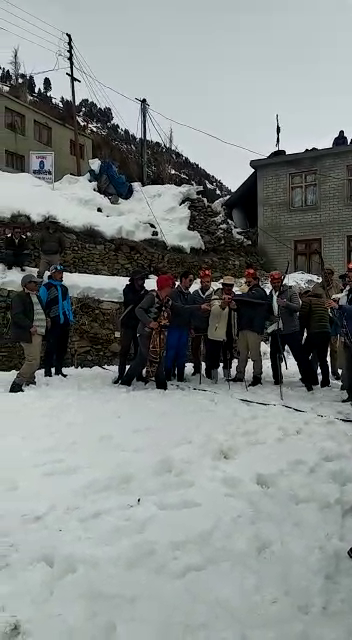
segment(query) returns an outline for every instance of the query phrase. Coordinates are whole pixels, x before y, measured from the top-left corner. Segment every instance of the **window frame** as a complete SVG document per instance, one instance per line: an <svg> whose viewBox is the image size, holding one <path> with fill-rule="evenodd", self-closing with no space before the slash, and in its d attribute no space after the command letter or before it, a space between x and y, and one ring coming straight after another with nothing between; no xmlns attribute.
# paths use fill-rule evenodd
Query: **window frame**
<svg viewBox="0 0 352 640"><path fill-rule="evenodd" d="M346 262L348 265L351 261L352 263L352 235L347 235L346 238L346 250L347 248L346 255L347 259ZM349 252L351 252L351 256L349 256Z"/></svg>
<svg viewBox="0 0 352 640"><path fill-rule="evenodd" d="M52 148L52 127L37 120L34 120L33 127L33 135L36 142L38 142L44 146L46 146L50 148ZM46 130L49 134L49 143L43 141L43 137L42 134L43 130ZM38 127L39 133L38 137L36 137L36 130Z"/></svg>
<svg viewBox="0 0 352 640"><path fill-rule="evenodd" d="M310 238L300 238L294 240L294 263L295 271L299 271L298 264L298 255L305 255L307 259L307 273L313 273L313 270L311 268L311 258L314 254L316 250L312 252L309 247L312 243L318 244L320 248L318 250L322 254L322 244L323 246L322 238L316 237ZM297 245L304 243L308 245L308 249L305 251L297 251ZM321 275L319 268L319 273L314 275Z"/></svg>
<svg viewBox="0 0 352 640"><path fill-rule="evenodd" d="M6 106L5 107L4 116L5 128L11 131L17 135L26 136L26 116L20 112L18 112ZM7 119L10 114L12 122L15 122L16 118L19 118L21 122L21 126L19 130L15 123L12 127L11 124Z"/></svg>
<svg viewBox="0 0 352 640"><path fill-rule="evenodd" d="M291 211L295 211L310 210L314 208L319 206L319 190L318 169L308 169L305 170L290 172L288 176L289 202L289 207ZM302 186L303 194L303 205L299 207L294 207L292 203L292 197L293 189L298 186ZM306 203L306 191L307 187L311 186L313 183L316 187L316 202L310 205ZM292 184L292 178L302 175L302 182L296 185ZM309 182L306 181L306 176L311 174L315 174L315 181Z"/></svg>
<svg viewBox="0 0 352 640"><path fill-rule="evenodd" d="M83 161L85 160L85 144L79 142L79 150L80 160ZM70 139L70 154L71 156L75 156L76 155L75 150L75 141L74 139Z"/></svg>
<svg viewBox="0 0 352 640"><path fill-rule="evenodd" d="M26 167L26 159L24 155L5 149L5 167L8 168L12 169L20 173L23 172L24 174ZM8 164L8 161L7 161L10 156L13 158L13 163L12 165ZM16 165L16 160L19 160L19 158L21 162L21 166L19 169Z"/></svg>

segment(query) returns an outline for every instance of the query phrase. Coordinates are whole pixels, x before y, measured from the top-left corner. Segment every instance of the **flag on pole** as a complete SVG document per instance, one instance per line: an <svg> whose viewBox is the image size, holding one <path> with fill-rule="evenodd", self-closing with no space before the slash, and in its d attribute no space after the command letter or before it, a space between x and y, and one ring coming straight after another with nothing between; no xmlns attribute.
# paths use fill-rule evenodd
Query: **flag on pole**
<svg viewBox="0 0 352 640"><path fill-rule="evenodd" d="M279 122L279 117L277 113L276 116L276 146L279 151L280 147L280 138L281 128Z"/></svg>

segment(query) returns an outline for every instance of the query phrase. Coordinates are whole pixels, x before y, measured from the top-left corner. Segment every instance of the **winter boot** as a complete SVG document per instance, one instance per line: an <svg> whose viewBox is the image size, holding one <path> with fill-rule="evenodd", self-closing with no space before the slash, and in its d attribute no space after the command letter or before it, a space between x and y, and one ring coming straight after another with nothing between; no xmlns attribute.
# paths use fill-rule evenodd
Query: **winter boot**
<svg viewBox="0 0 352 640"><path fill-rule="evenodd" d="M61 370L55 370L55 376L59 376L65 378L66 378L69 376L66 374Z"/></svg>
<svg viewBox="0 0 352 640"><path fill-rule="evenodd" d="M177 383L178 381L180 383L185 382L185 367L182 367L177 369Z"/></svg>
<svg viewBox="0 0 352 640"><path fill-rule="evenodd" d="M320 385L322 389L323 388L326 388L331 386L330 384L330 380L328 379L326 380L322 380Z"/></svg>
<svg viewBox="0 0 352 640"><path fill-rule="evenodd" d="M228 381L230 378L230 370L228 369L223 369L223 376L226 381Z"/></svg>
<svg viewBox="0 0 352 640"><path fill-rule="evenodd" d="M212 379L212 372L210 368L208 367L206 367L205 370L205 377L210 380Z"/></svg>
<svg viewBox="0 0 352 640"><path fill-rule="evenodd" d="M166 370L165 371L165 375L166 381L170 382L172 379L172 371L168 369Z"/></svg>
<svg viewBox="0 0 352 640"><path fill-rule="evenodd" d="M236 373L235 377L230 380L233 382L238 383L242 383L244 382L244 378L240 375Z"/></svg>
<svg viewBox="0 0 352 640"><path fill-rule="evenodd" d="M46 369L44 373L44 377L52 377L52 373L51 369Z"/></svg>
<svg viewBox="0 0 352 640"><path fill-rule="evenodd" d="M212 380L214 383L218 383L218 371L219 370L215 369L213 370L212 371Z"/></svg>
<svg viewBox="0 0 352 640"><path fill-rule="evenodd" d="M114 378L112 382L112 384L117 385L121 382L121 378L122 377L118 376Z"/></svg>
<svg viewBox="0 0 352 640"><path fill-rule="evenodd" d="M23 392L23 385L20 383L15 379L12 383L9 390L10 393L14 393Z"/></svg>
<svg viewBox="0 0 352 640"><path fill-rule="evenodd" d="M253 379L252 380L248 386L251 387L255 387L262 384L262 380L261 376L257 376L253 375Z"/></svg>

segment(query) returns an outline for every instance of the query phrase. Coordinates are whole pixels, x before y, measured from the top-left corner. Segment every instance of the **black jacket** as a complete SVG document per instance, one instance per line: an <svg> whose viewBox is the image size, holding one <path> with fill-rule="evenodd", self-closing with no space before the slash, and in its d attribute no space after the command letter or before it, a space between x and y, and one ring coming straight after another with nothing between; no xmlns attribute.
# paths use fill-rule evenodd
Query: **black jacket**
<svg viewBox="0 0 352 640"><path fill-rule="evenodd" d="M200 306L206 303L210 303L214 294L214 290L211 287L204 295L200 288L191 293L191 304L194 305L194 309L192 309L192 326L196 334L207 334L209 322L210 311L201 311Z"/></svg>
<svg viewBox="0 0 352 640"><path fill-rule="evenodd" d="M17 243L13 235L14 234L11 234L6 236L4 245L5 251L12 251L13 253L20 254L27 250L27 242L24 236L21 235Z"/></svg>
<svg viewBox="0 0 352 640"><path fill-rule="evenodd" d="M249 289L247 293L240 294L233 296L237 306L237 313L238 317L237 322L238 331L247 330L252 331L260 335L264 334L265 323L268 318L268 309L269 311L268 297L264 289L259 284L255 284Z"/></svg>
<svg viewBox="0 0 352 640"><path fill-rule="evenodd" d="M11 336L14 341L19 342L32 343L32 335L30 331L33 325L34 315L34 309L32 300L30 294L22 290L13 297L11 305ZM41 299L37 296L40 303L43 309Z"/></svg>
<svg viewBox="0 0 352 640"><path fill-rule="evenodd" d="M171 307L171 314L170 327L185 328L190 329L192 312L192 294L188 291L183 290L179 284L170 294L170 298L172 302Z"/></svg>
<svg viewBox="0 0 352 640"><path fill-rule="evenodd" d="M142 291L136 289L133 282L131 282L124 287L123 294L123 302L125 311L129 309L121 318L121 328L127 328L137 330L138 325L139 321L137 317L135 312L136 308L142 301L148 293L144 287Z"/></svg>

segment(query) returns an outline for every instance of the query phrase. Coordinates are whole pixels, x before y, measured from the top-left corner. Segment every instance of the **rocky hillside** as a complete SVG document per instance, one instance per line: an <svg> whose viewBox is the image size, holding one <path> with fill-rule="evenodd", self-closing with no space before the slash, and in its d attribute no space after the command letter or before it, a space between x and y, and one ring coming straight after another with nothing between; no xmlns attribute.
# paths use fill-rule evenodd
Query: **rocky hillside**
<svg viewBox="0 0 352 640"><path fill-rule="evenodd" d="M149 127L157 141L149 139L147 143L147 157L148 165L147 184L174 184L178 186L189 184L203 187L203 194L210 203L219 198L230 194L230 190L221 181L181 153L174 144L172 129L166 135L159 127L151 114ZM141 181L140 158L140 139L134 134L114 121L114 114L109 106L100 106L88 99L83 99L77 106L80 128L93 137L93 155L105 159L111 159L117 162L121 171L125 174L130 182ZM33 76L20 73L16 80L10 69L0 66L0 91L7 93L25 102L30 102L39 110L67 124L72 125L72 102L64 97L57 101L51 95L52 87L50 77L44 78L42 87L38 87Z"/></svg>

